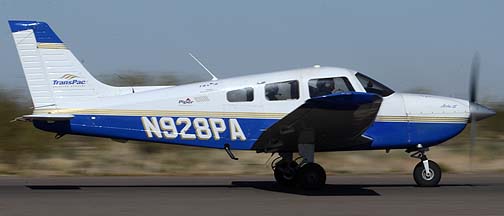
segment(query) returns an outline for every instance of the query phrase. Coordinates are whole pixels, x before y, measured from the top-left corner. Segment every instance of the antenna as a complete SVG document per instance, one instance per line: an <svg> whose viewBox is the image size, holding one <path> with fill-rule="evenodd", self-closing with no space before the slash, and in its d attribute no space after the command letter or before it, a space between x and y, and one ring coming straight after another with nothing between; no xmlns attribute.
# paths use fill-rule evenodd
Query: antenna
<svg viewBox="0 0 504 216"><path fill-rule="evenodd" d="M133 94L134 93L135 93L134 85L133 85L134 83L129 80L128 80L125 78L116 73L113 74L115 75L120 79L126 81L130 86Z"/></svg>
<svg viewBox="0 0 504 216"><path fill-rule="evenodd" d="M188 53L198 64L212 76L212 81L218 80L218 79L206 66L195 57L192 53Z"/></svg>

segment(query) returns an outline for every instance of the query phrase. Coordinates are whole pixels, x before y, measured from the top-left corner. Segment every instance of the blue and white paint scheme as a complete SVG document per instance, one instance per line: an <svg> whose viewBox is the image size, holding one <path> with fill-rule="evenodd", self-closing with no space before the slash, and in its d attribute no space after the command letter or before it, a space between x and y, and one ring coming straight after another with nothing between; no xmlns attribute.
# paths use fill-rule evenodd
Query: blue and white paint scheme
<svg viewBox="0 0 504 216"><path fill-rule="evenodd" d="M33 122L37 128L62 135L71 134L112 138L118 140L131 140L237 150L254 150L258 152L288 153L299 152L309 162L313 162L304 145L314 146L312 152L319 151L395 149L419 150L442 143L460 133L469 122L472 110L479 110L478 120L493 115L492 111L480 105L459 99L430 95L397 93L361 73L348 69L332 67L315 67L228 78L176 86L145 86L115 87L104 84L94 78L65 45L47 23L35 21L9 21L10 26L34 105L34 112L21 118ZM323 88L332 90L322 95L314 95L313 91L319 91ZM273 98L268 96L271 86L275 92Z"/></svg>

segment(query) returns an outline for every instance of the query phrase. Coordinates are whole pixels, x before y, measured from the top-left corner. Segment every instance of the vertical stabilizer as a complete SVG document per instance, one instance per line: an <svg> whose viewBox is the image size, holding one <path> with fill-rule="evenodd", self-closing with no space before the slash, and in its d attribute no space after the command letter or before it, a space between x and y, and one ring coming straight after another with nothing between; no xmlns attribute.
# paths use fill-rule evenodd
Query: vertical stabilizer
<svg viewBox="0 0 504 216"><path fill-rule="evenodd" d="M75 102L78 101L117 94L121 93L121 88L109 86L98 81L88 72L77 58L72 53L50 27L47 23L36 21L9 21L9 23L25 76L34 105L35 109L40 108L54 108L63 107L71 101Z"/></svg>

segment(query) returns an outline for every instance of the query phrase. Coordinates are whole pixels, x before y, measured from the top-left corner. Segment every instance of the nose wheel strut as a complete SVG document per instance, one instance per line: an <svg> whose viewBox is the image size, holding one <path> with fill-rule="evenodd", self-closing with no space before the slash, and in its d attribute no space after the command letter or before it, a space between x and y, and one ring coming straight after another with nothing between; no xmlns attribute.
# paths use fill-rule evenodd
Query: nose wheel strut
<svg viewBox="0 0 504 216"><path fill-rule="evenodd" d="M413 177L416 183L420 187L433 187L438 186L441 179L442 173L440 166L435 162L431 160L428 160L426 153L429 149L427 148L421 148L411 155L411 157L416 158L421 160L415 167L413 171Z"/></svg>

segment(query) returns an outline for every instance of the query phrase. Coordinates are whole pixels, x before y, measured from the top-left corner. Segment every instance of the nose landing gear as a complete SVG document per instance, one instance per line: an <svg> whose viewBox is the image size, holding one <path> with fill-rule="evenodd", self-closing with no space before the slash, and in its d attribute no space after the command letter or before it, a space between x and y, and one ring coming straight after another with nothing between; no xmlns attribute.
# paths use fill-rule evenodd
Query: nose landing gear
<svg viewBox="0 0 504 216"><path fill-rule="evenodd" d="M416 152L411 155L411 157L416 158L421 160L415 167L413 172L413 176L416 183L419 187L433 187L438 186L441 179L442 173L441 169L439 165L433 161L428 159L425 153L429 148L421 148Z"/></svg>

